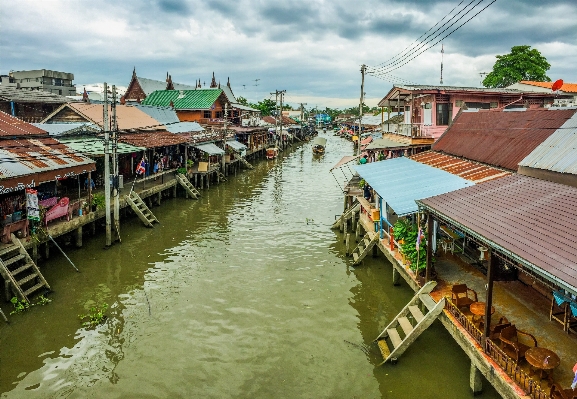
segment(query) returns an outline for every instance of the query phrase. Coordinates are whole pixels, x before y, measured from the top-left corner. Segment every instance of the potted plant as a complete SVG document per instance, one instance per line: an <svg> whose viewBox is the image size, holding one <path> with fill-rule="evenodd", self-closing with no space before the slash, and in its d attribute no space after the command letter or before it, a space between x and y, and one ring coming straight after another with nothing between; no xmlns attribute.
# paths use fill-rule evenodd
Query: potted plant
<svg viewBox="0 0 577 399"><path fill-rule="evenodd" d="M92 201L92 211L96 211L98 209L104 209L105 207L105 198L104 194L96 193L97 194L93 194Z"/></svg>

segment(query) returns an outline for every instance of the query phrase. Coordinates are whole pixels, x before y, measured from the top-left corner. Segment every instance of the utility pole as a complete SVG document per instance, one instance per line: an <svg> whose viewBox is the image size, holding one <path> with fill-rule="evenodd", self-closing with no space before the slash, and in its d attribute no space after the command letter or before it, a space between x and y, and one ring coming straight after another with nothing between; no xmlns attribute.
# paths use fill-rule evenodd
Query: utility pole
<svg viewBox="0 0 577 399"><path fill-rule="evenodd" d="M120 207L119 200L119 169L118 154L117 150L118 146L118 127L116 111L116 86L112 85L112 102L111 106L112 112L112 149L113 171L113 187L114 209L114 225L119 242L120 240L120 218L119 211Z"/></svg>
<svg viewBox="0 0 577 399"><path fill-rule="evenodd" d="M105 196L105 208L106 216L105 214L106 226L106 247L111 246L111 219L110 188L110 164L109 131L108 108L107 84L105 81L104 86L104 95L103 118L104 142L104 166Z"/></svg>
<svg viewBox="0 0 577 399"><path fill-rule="evenodd" d="M282 148L284 151L285 147L285 143L283 139L282 141L283 136L283 132L282 127L283 126L282 121L282 109L283 95L285 92L285 90L283 90L279 92L280 96L280 115L279 113L280 121L280 129L282 145Z"/></svg>
<svg viewBox="0 0 577 399"><path fill-rule="evenodd" d="M304 140L303 127L304 109L304 105L307 105L307 103L301 103L300 105L301 115L300 113L301 129L301 135Z"/></svg>
<svg viewBox="0 0 577 399"><path fill-rule="evenodd" d="M363 110L364 96L364 81L365 73L367 66L363 64L361 67L362 82L361 83L361 94L360 98L359 115L359 128L357 146L357 151L358 151L357 155L361 155L361 143L362 121Z"/></svg>
<svg viewBox="0 0 577 399"><path fill-rule="evenodd" d="M225 153L222 157L222 170L223 176L225 173L226 164L225 159L226 151L227 143L226 145L227 129L228 109L228 103L225 103L224 120L223 144L223 149Z"/></svg>
<svg viewBox="0 0 577 399"><path fill-rule="evenodd" d="M275 116L275 124L276 140L275 147L279 147L280 146L278 128L278 94L279 94L278 90L274 92L276 93L269 93L272 95L274 94L275 96L275 101L276 113L277 113Z"/></svg>

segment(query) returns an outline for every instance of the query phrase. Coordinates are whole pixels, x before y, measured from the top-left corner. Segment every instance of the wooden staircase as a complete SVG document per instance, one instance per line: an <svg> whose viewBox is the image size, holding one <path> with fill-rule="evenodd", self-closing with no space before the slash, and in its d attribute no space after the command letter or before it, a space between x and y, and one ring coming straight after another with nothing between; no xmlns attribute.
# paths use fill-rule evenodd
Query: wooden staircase
<svg viewBox="0 0 577 399"><path fill-rule="evenodd" d="M227 181L226 176L225 178L224 174L220 171L217 172L219 180L220 181Z"/></svg>
<svg viewBox="0 0 577 399"><path fill-rule="evenodd" d="M377 243L379 239L379 234L375 232L367 232L363 238L359 242L357 246L352 253L353 261L353 265L358 265Z"/></svg>
<svg viewBox="0 0 577 399"><path fill-rule="evenodd" d="M250 164L245 158L241 157L239 157L240 162L244 165L249 169L254 169L253 165Z"/></svg>
<svg viewBox="0 0 577 399"><path fill-rule="evenodd" d="M29 297L34 293L43 288L50 290L50 287L38 268L18 238L12 234L10 244L0 250L0 274L4 279L6 284L5 289L7 300L10 300L10 292L12 292L22 300L30 303Z"/></svg>
<svg viewBox="0 0 577 399"><path fill-rule="evenodd" d="M333 229L341 228L340 227L343 222L348 220L352 218L354 214L355 214L360 211L360 205L358 202L354 202L350 207L348 207L346 211L335 221L331 227Z"/></svg>
<svg viewBox="0 0 577 399"><path fill-rule="evenodd" d="M153 227L154 222L160 223L148 207L137 193L132 191L126 197L127 202L138 216L143 223L148 227Z"/></svg>
<svg viewBox="0 0 577 399"><path fill-rule="evenodd" d="M423 286L415 295L411 300L391 322L375 340L384 359L381 365L388 361L396 361L399 356L413 343L422 332L427 329L440 314L443 310L445 305L445 298L442 298L439 302L435 302L429 294L437 284L435 281L430 281ZM421 308L426 309L424 314Z"/></svg>
<svg viewBox="0 0 577 399"><path fill-rule="evenodd" d="M186 176L180 173L176 173L176 179L178 183L182 186L193 199L197 199L200 197L200 193L198 191L191 183Z"/></svg>

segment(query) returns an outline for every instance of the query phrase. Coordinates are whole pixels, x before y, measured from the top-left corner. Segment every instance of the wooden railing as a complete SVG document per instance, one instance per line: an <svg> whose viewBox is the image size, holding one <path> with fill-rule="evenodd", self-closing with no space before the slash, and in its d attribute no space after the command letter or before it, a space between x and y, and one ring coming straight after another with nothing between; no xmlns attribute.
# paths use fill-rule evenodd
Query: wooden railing
<svg viewBox="0 0 577 399"><path fill-rule="evenodd" d="M461 312L451 300L447 297L445 303L445 308L459 323L467 331L471 338L483 348L485 353L511 377L519 387L525 391L531 399L551 399L548 392L544 391L538 382L531 377L520 367L516 361L507 356L497 344L488 338L484 339L483 334L469 319L466 315Z"/></svg>

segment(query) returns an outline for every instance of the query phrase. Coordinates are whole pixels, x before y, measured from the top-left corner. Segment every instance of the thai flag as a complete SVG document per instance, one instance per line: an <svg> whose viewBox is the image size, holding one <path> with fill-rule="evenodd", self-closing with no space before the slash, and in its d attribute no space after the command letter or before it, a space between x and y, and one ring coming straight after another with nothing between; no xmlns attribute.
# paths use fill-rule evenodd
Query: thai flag
<svg viewBox="0 0 577 399"><path fill-rule="evenodd" d="M423 229L419 228L418 235L416 243L416 250L419 250L421 241L423 235L422 230Z"/></svg>
<svg viewBox="0 0 577 399"><path fill-rule="evenodd" d="M577 386L577 364L575 364L574 368L573 366L573 371L575 374L575 376L572 385L571 384L572 389L575 389Z"/></svg>
<svg viewBox="0 0 577 399"><path fill-rule="evenodd" d="M145 162L144 158L143 158L137 167L135 171L136 174L139 175L145 173Z"/></svg>

